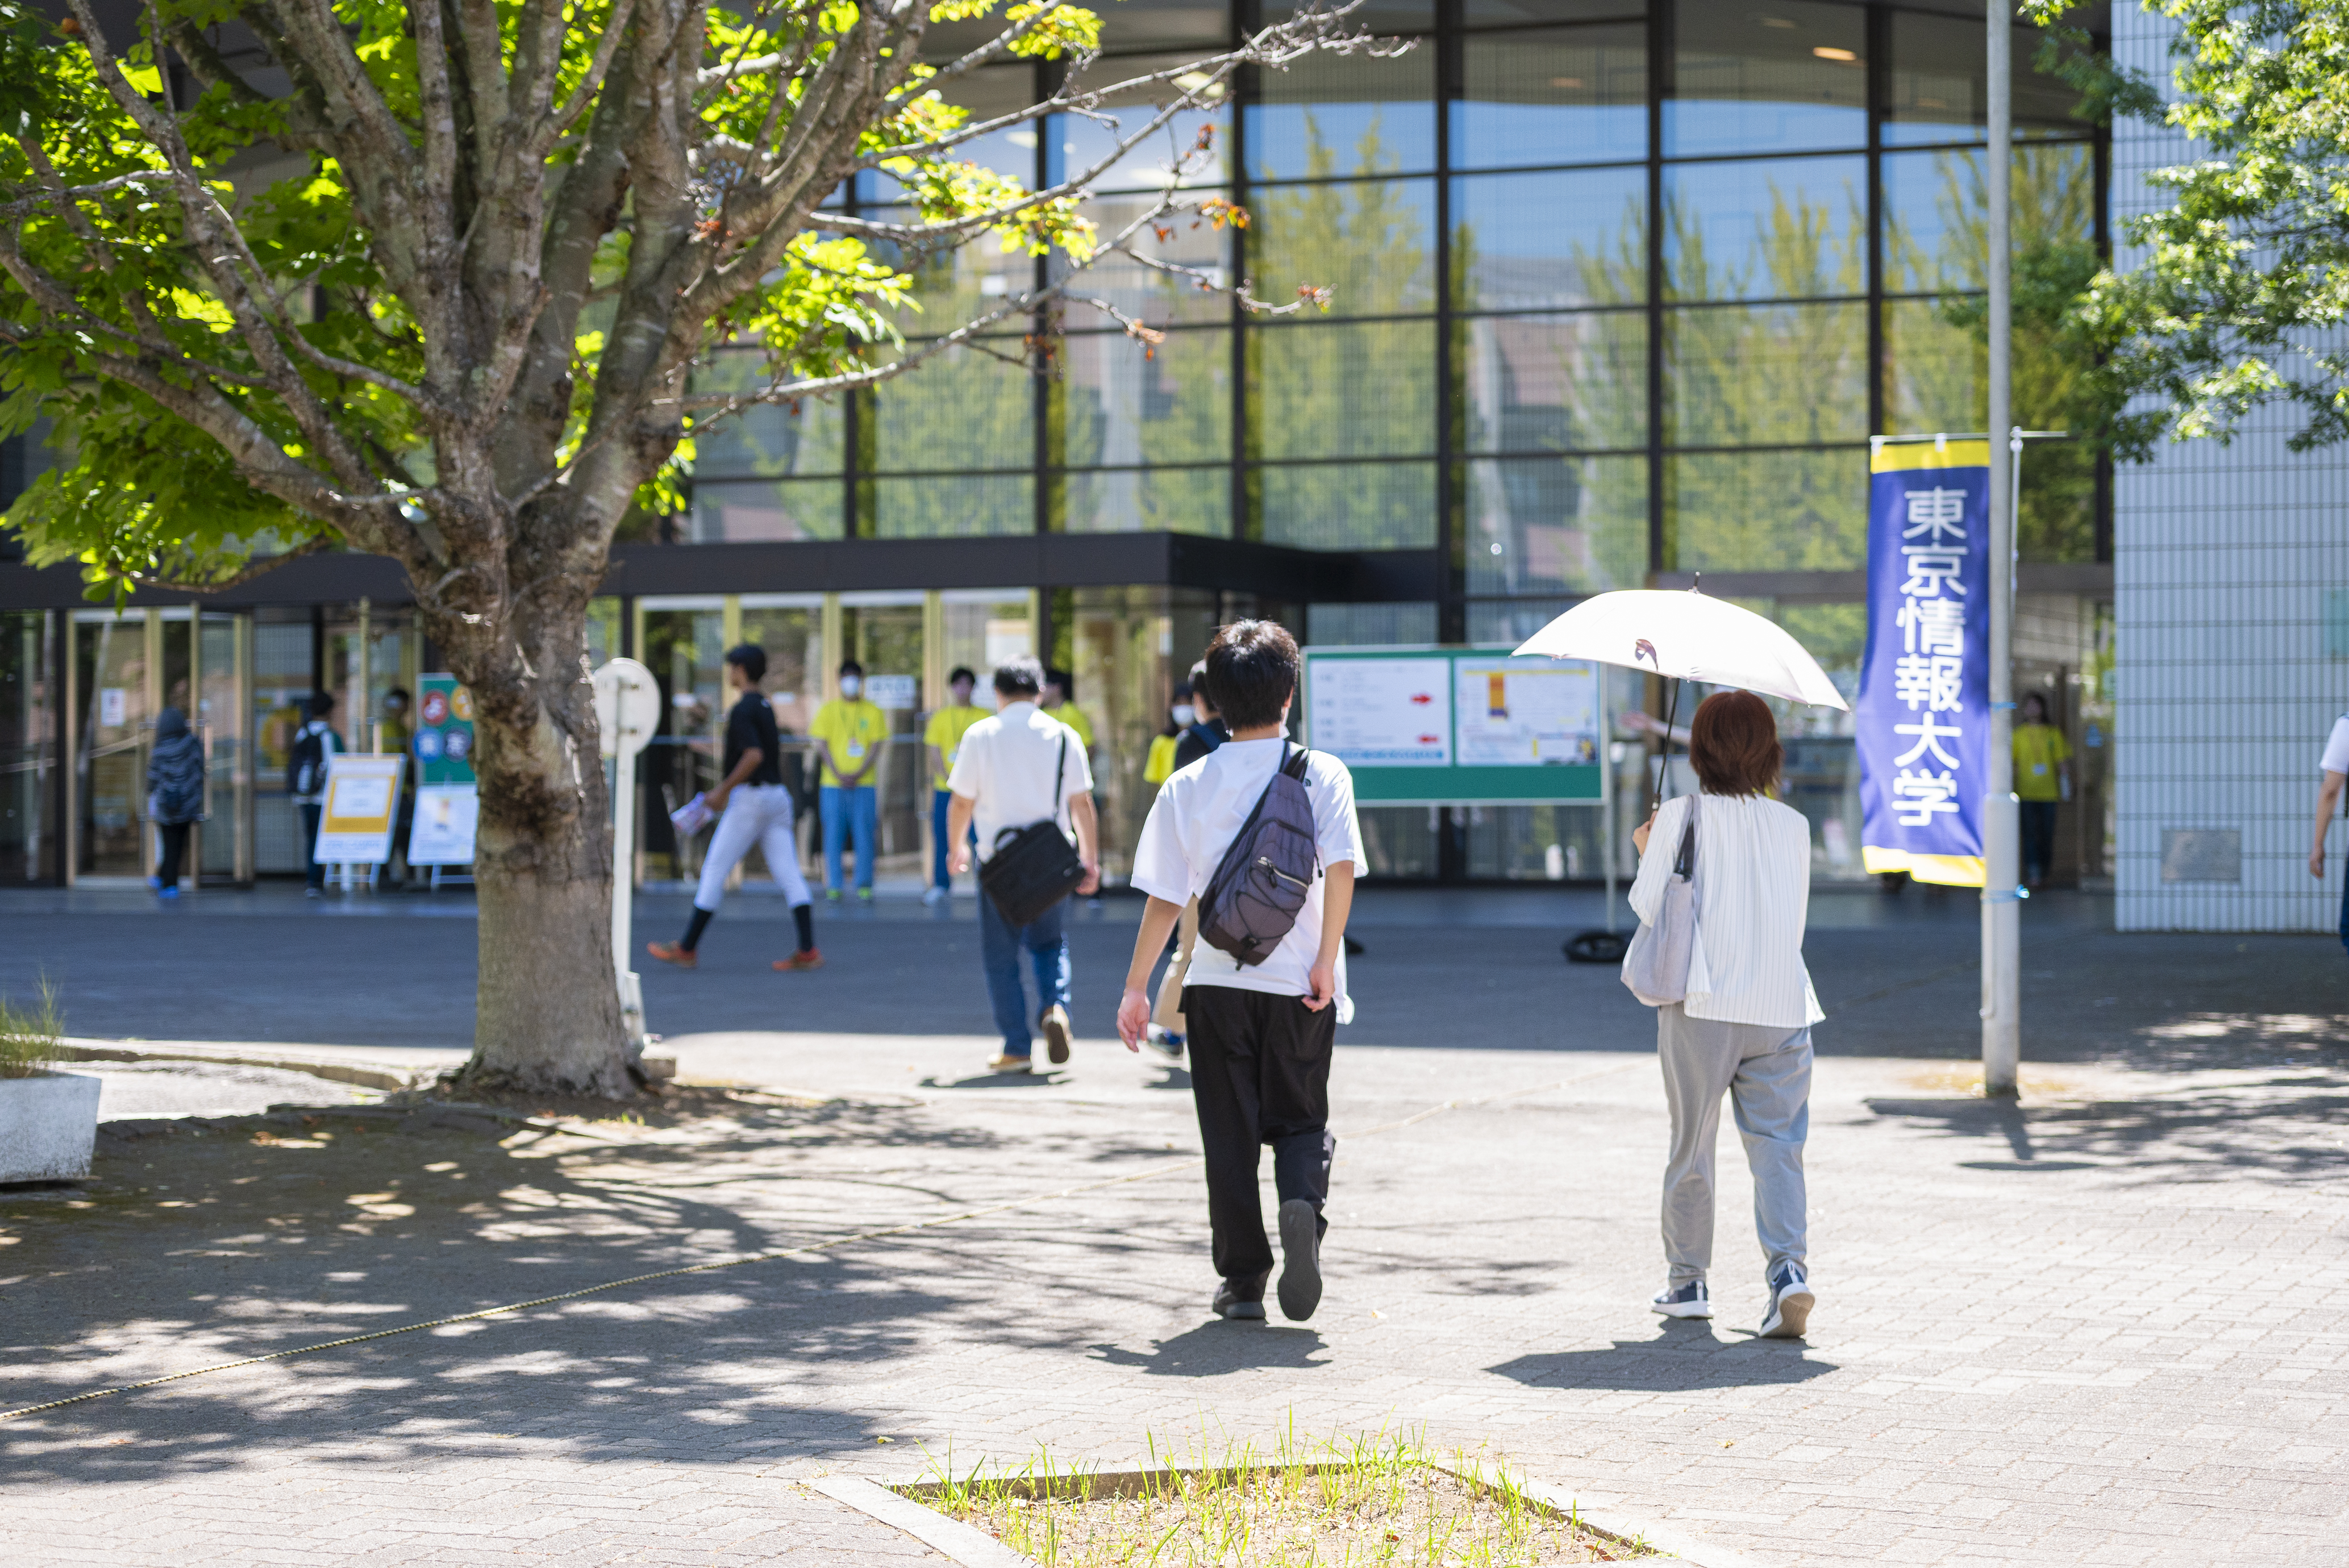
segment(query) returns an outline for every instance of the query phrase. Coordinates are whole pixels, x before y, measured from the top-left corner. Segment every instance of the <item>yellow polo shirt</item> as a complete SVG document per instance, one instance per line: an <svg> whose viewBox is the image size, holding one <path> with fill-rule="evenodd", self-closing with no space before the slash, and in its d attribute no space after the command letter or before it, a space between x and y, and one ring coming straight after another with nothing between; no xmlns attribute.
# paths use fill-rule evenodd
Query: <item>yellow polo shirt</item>
<svg viewBox="0 0 2349 1568"><path fill-rule="evenodd" d="M1094 732L1089 717L1074 702L1064 700L1059 707L1042 710L1050 717L1069 726L1077 735L1084 748L1089 752L1094 748Z"/></svg>
<svg viewBox="0 0 2349 1568"><path fill-rule="evenodd" d="M820 708L809 727L810 738L828 743L833 755L854 769L863 764L874 748L885 743L891 730L886 714L871 701L860 698L830 700ZM820 769L820 786L839 788L844 780L829 763ZM876 772L866 769L859 787L871 787L877 779Z"/></svg>
<svg viewBox="0 0 2349 1568"><path fill-rule="evenodd" d="M1164 783L1174 771L1174 759L1178 736L1162 734L1153 738L1146 760L1143 777L1146 783L1155 785Z"/></svg>
<svg viewBox="0 0 2349 1568"><path fill-rule="evenodd" d="M924 735L924 744L939 748L945 769L934 772L933 789L944 791L948 789L948 779L963 738L973 725L989 715L989 710L975 705L949 706L936 711L930 717Z"/></svg>
<svg viewBox="0 0 2349 1568"><path fill-rule="evenodd" d="M2050 724L2031 724L2017 727L2013 733L2013 780L2015 796L2022 800L2054 801L2060 799L2060 765L2071 757L2071 749L2062 731Z"/></svg>

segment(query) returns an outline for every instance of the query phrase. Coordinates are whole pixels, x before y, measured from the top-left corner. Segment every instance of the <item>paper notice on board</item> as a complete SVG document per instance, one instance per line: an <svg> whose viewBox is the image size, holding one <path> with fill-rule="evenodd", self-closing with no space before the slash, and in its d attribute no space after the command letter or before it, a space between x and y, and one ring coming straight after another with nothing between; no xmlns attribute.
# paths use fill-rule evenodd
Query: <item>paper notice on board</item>
<svg viewBox="0 0 2349 1568"><path fill-rule="evenodd" d="M1488 660L1461 659L1455 666L1459 765L1464 767L1595 763L1599 755L1597 667L1590 664L1499 658Z"/></svg>
<svg viewBox="0 0 2349 1568"><path fill-rule="evenodd" d="M1392 657L1335 658L1310 660L1311 683L1309 691L1309 744L1351 767L1447 766L1451 763L1451 661L1442 656L1399 655Z"/></svg>

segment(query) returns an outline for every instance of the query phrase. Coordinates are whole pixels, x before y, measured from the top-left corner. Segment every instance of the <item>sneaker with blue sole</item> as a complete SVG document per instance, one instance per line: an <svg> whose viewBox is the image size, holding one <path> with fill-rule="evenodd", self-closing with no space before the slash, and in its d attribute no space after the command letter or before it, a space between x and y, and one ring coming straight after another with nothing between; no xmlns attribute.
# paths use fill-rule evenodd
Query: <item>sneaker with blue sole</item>
<svg viewBox="0 0 2349 1568"><path fill-rule="evenodd" d="M1808 1317L1816 1304L1816 1294L1802 1264L1785 1263L1768 1278L1772 1304L1757 1334L1761 1337L1798 1339L1806 1337Z"/></svg>
<svg viewBox="0 0 2349 1568"><path fill-rule="evenodd" d="M1705 1281L1699 1279L1675 1286L1669 1285L1651 1298L1651 1310L1664 1316L1686 1319L1710 1319L1713 1315Z"/></svg>

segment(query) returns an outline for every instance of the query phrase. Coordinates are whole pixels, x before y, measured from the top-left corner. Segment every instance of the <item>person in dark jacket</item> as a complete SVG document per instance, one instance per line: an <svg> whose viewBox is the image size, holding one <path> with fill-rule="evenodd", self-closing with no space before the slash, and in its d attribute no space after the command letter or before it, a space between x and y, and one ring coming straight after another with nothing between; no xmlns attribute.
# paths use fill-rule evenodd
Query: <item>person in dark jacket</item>
<svg viewBox="0 0 2349 1568"><path fill-rule="evenodd" d="M205 764L201 739L192 733L181 709L169 706L160 710L147 773L149 817L157 829L159 843L155 874L149 884L165 901L177 899L190 825L204 819Z"/></svg>
<svg viewBox="0 0 2349 1568"><path fill-rule="evenodd" d="M1217 749L1230 736L1230 732L1219 716L1207 686L1205 661L1194 665L1189 682L1194 709L1191 724L1177 737L1173 759L1173 771L1177 771Z"/></svg>

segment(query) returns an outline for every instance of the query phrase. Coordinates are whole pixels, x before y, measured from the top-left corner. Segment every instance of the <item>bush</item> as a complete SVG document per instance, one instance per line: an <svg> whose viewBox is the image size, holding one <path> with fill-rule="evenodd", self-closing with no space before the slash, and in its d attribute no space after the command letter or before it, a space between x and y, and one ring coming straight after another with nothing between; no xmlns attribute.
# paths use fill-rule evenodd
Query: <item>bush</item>
<svg viewBox="0 0 2349 1568"><path fill-rule="evenodd" d="M0 995L0 1078L26 1077L45 1070L59 1057L62 1025L53 987L45 980L41 985L38 1006L19 1006Z"/></svg>

